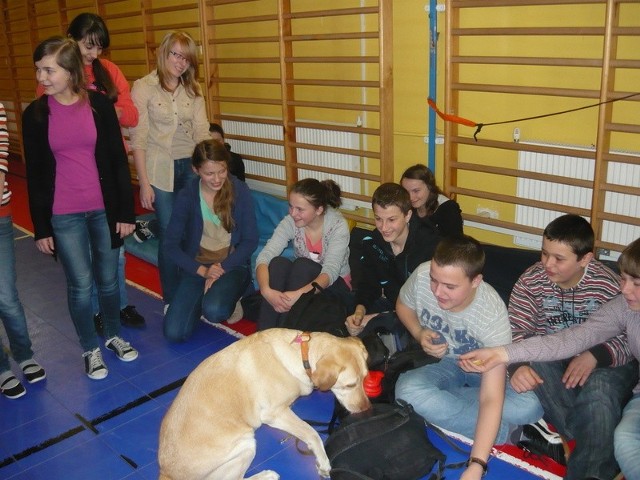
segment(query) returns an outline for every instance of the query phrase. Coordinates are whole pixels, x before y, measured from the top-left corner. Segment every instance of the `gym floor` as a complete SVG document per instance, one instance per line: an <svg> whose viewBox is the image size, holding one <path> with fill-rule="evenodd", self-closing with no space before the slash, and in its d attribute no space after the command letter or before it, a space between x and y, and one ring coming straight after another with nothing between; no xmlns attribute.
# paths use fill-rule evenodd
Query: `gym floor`
<svg viewBox="0 0 640 480"><path fill-rule="evenodd" d="M157 451L160 422L186 376L205 358L235 341L240 334L224 326L217 328L201 322L193 338L183 344L169 344L162 335L162 302L153 291L131 283L128 287L129 302L146 318L147 326L143 329L122 328L121 335L140 351L140 358L130 363L120 362L109 351L102 351L110 373L105 380L95 381L85 376L81 348L67 310L66 283L61 266L36 250L29 232L30 224L26 219L15 229L19 295L25 309L35 356L47 371L47 379L32 385L23 382L28 392L22 399L10 400L0 396L0 478L21 480L154 479L158 477ZM257 453L248 476L267 468L277 471L283 480L318 479L314 458L299 453L294 442L281 431L264 426L257 431ZM504 454L491 460L487 479L560 479L555 474ZM333 394L316 392L295 402L293 409L302 419L325 422L330 419L333 407ZM466 458L430 432L433 443L447 455L447 463L459 462ZM22 188L13 176L9 180L16 199ZM20 200L14 203L14 222L29 215L18 211ZM449 479L459 478L461 470L450 470L445 476ZM4 328L0 326L0 336L6 349L8 344ZM12 361L13 372L19 373L17 365Z"/></svg>

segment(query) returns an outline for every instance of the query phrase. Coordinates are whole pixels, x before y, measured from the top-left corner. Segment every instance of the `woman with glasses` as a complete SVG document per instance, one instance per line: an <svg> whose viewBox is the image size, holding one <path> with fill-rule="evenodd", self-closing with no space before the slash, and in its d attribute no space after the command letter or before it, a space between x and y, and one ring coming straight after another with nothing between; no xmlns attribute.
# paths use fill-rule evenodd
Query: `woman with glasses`
<svg viewBox="0 0 640 480"><path fill-rule="evenodd" d="M195 176L191 166L191 156L198 142L211 138L204 100L198 81L198 69L196 43L186 32L171 32L164 37L157 50L157 68L144 77L136 81L132 89L132 97L140 115L137 126L130 129L131 147L139 181L141 203L144 208L155 211L158 222L158 237L159 241L158 264L164 300L172 297L176 287L174 279L176 278L175 265L166 258L164 245L165 235L177 192Z"/></svg>

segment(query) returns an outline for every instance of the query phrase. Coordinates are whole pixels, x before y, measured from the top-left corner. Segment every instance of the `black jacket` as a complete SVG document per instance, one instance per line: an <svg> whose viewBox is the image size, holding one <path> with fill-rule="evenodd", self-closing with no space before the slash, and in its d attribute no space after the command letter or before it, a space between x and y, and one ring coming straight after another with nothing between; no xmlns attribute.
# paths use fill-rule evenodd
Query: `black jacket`
<svg viewBox="0 0 640 480"><path fill-rule="evenodd" d="M123 243L116 231L116 222L135 224L134 204L128 159L123 142L120 127L113 104L105 95L95 92L89 91L89 100L92 108L97 134L95 154L101 188L108 222L111 233L111 242L114 249ZM43 95L28 106L23 115L22 124L29 202L30 211L36 240L54 236L51 221L54 196L56 168L56 160L50 147L48 135L49 120L48 111L48 96Z"/></svg>
<svg viewBox="0 0 640 480"><path fill-rule="evenodd" d="M422 222L410 222L408 237L404 249L399 255L395 256L389 243L385 242L378 230L373 230L362 239L361 276L356 287L355 297L356 303L364 305L368 313L376 313L370 310L375 302L383 295L394 305L397 299L401 287L417 266L431 259L440 236L434 228Z"/></svg>
<svg viewBox="0 0 640 480"><path fill-rule="evenodd" d="M425 223L431 226L435 226L442 236L461 236L463 233L463 221L460 207L458 203L453 200L447 200L438 206L435 212L431 215L423 218L419 217L416 210L414 208L410 223Z"/></svg>
<svg viewBox="0 0 640 480"><path fill-rule="evenodd" d="M230 144L226 143L225 142L225 146L229 152L231 157L229 168L230 173L237 177L240 180L244 182L245 180L245 166L241 155L232 151Z"/></svg>

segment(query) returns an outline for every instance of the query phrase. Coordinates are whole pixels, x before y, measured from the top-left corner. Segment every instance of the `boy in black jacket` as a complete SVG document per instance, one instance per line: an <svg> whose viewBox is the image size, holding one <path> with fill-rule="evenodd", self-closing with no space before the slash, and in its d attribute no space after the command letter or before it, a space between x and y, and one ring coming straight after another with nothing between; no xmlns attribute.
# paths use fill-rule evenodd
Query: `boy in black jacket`
<svg viewBox="0 0 640 480"><path fill-rule="evenodd" d="M440 237L436 229L423 222L409 222L412 212L409 194L403 187L395 183L386 183L379 186L373 194L372 203L376 228L362 239L362 255L360 262L362 271L355 289L355 312L346 319L347 327L351 335L362 336L382 326L402 339L404 328L393 311L401 287L416 267L422 263L430 260Z"/></svg>

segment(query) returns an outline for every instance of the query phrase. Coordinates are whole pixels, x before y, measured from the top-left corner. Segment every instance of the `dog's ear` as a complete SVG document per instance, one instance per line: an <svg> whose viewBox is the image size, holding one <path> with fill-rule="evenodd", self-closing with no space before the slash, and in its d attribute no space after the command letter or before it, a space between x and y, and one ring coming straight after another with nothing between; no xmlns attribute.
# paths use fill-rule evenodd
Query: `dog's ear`
<svg viewBox="0 0 640 480"><path fill-rule="evenodd" d="M319 359L313 372L312 371L311 379L315 386L322 391L328 391L333 387L337 380L341 368L337 362L332 358L328 356L324 356Z"/></svg>

